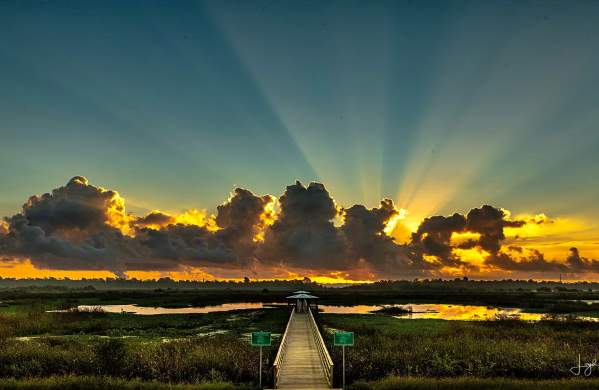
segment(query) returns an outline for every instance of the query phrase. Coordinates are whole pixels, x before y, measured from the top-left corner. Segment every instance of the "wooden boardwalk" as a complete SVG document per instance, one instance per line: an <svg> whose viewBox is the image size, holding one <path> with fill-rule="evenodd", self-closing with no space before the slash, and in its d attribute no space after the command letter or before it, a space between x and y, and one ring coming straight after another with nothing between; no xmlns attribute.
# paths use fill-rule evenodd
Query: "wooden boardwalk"
<svg viewBox="0 0 599 390"><path fill-rule="evenodd" d="M315 322L311 312L298 313L292 312L275 361L276 388L285 389L331 389L332 362Z"/></svg>

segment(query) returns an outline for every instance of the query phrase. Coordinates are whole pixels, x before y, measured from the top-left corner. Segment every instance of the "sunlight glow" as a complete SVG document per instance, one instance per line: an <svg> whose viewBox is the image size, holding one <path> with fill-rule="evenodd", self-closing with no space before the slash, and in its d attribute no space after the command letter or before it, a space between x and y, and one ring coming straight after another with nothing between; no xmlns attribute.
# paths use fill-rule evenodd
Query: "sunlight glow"
<svg viewBox="0 0 599 390"><path fill-rule="evenodd" d="M280 210L280 206L277 197L271 196L271 200L264 206L264 209L260 216L260 223L254 227L256 230L253 240L255 242L263 242L265 233L268 227L272 225L277 220Z"/></svg>
<svg viewBox="0 0 599 390"><path fill-rule="evenodd" d="M397 210L397 213L392 216L386 221L385 226L383 232L388 236L393 236L393 233L396 229L398 223L402 220L404 220L408 212L406 209L400 208L401 209Z"/></svg>

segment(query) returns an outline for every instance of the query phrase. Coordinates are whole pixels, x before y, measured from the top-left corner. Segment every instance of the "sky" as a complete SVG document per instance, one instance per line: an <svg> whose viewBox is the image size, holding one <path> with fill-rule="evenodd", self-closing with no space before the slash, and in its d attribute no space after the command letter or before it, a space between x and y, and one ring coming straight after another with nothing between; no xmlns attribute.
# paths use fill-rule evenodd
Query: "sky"
<svg viewBox="0 0 599 390"><path fill-rule="evenodd" d="M306 275L337 280L369 280L381 278L400 264L409 264L393 277L453 276L554 278L561 272L579 280L596 278L593 259L599 259L599 180L598 72L599 2L587 1L97 1L0 1L0 216L6 216L0 235L1 276L64 276L99 275L201 277L286 277ZM172 244L182 238L170 227L178 224L202 229L201 254L195 242L183 256L172 251ZM252 191L237 197L259 208L242 215L246 224L224 220L217 206L236 204L235 187ZM62 218L78 219L82 213L80 193L86 194L84 205L102 208L101 227L93 222L63 224ZM289 193L325 214L285 212L279 198ZM149 230L166 234L171 251L149 252L141 238ZM494 218L492 234L467 218L472 209ZM464 215L464 220L438 220L434 231L422 223L428 216ZM137 221L157 210L171 218L152 226ZM391 239L357 248L367 224L373 236ZM354 209L360 233L344 225L352 205L364 205L366 211ZM42 230L45 244L29 242L24 228ZM108 234L104 225L125 235L121 241L97 241ZM23 205L30 196L58 190L58 195ZM75 206L76 211L56 216L57 204ZM73 251L56 251L57 240L65 240ZM287 239L307 238L305 249L294 246ZM127 209L116 216L111 210L121 201ZM486 242L489 234L500 242L500 250ZM264 222L266 205L274 210L268 222ZM17 214L25 215L24 226L17 224ZM379 204L385 197L393 201L393 206ZM328 195L337 211L330 215ZM438 226L457 222L447 231ZM229 254L220 258L215 247Z"/></svg>

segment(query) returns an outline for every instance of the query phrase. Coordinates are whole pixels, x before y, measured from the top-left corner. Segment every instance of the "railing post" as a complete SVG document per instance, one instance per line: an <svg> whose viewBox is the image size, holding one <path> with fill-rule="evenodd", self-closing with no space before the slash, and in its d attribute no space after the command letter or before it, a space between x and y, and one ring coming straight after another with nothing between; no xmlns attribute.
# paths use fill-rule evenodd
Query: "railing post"
<svg viewBox="0 0 599 390"><path fill-rule="evenodd" d="M312 335L315 339L319 354L320 358L326 377L329 387L332 387L333 362L327 349L321 334L319 330L311 310L312 309L308 309L309 321Z"/></svg>
<svg viewBox="0 0 599 390"><path fill-rule="evenodd" d="M293 320L295 312L295 308L293 308L290 315L285 331L281 339L279 348L276 355L273 365L275 371L274 386L276 388L278 387L278 383L280 370L280 366L284 358L286 350L287 341L287 337L290 325Z"/></svg>

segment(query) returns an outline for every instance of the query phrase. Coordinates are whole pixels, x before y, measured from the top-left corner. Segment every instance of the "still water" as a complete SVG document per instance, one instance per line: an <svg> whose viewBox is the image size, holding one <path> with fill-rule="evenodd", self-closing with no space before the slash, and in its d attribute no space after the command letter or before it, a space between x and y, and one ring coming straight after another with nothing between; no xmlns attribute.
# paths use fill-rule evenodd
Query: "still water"
<svg viewBox="0 0 599 390"><path fill-rule="evenodd" d="M539 320L543 317L543 313L523 313L519 308L503 308L487 306L464 305L454 304L405 304L400 307L412 309L412 313L399 316L396 318L417 319L433 319L456 320L485 320L492 319L497 315L518 316L520 320L531 321L535 321ZM362 314L367 314L383 308L383 306L373 305L339 306L319 305L319 308L325 313Z"/></svg>
<svg viewBox="0 0 599 390"><path fill-rule="evenodd" d="M274 304L264 303L227 303L211 306L174 308L154 307L146 307L133 304L113 305L81 305L77 307L79 310L86 311L92 311L98 308L107 313L128 313L140 315L180 314L202 314L238 310L253 309L272 308Z"/></svg>
<svg viewBox="0 0 599 390"><path fill-rule="evenodd" d="M521 320L532 321L541 320L543 313L523 313L517 308L504 308L485 306L450 304L406 304L401 306L405 308L411 308L412 313L395 317L410 319L433 319L456 320L485 320L492 319L497 315L517 315ZM272 308L278 305L274 303L225 303L217 305L198 307L168 308L160 307L145 307L132 304L91 306L85 305L78 306L78 310L92 310L99 308L108 313L131 313L141 315L180 314L200 314L238 310ZM328 305L319 305L319 309L325 313L356 314L370 314L384 307L380 305L358 305L350 306Z"/></svg>

